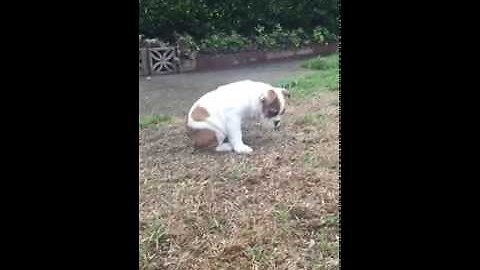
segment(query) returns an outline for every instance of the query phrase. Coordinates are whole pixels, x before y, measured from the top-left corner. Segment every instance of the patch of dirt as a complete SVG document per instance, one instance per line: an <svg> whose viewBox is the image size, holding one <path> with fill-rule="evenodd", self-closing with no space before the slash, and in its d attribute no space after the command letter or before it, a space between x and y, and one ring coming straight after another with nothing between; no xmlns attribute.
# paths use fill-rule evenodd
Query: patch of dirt
<svg viewBox="0 0 480 270"><path fill-rule="evenodd" d="M259 127L252 123L245 126L244 141L255 150L252 155L243 155L194 150L185 132L184 119L178 118L171 123L158 129L140 130L140 265L141 269L338 269L338 238L339 152L338 92L324 92L314 98L301 101L291 101L283 118L280 131L273 131L273 126ZM158 223L166 230L164 234L158 233Z"/></svg>

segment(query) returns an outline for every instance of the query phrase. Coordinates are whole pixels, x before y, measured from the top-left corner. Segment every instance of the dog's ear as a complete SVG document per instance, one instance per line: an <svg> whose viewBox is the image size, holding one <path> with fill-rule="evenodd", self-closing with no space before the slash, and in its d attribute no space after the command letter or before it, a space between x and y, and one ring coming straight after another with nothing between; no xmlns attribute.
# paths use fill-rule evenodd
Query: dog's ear
<svg viewBox="0 0 480 270"><path fill-rule="evenodd" d="M284 88L283 87L281 91L282 93L285 97L290 98L290 94L288 90Z"/></svg>

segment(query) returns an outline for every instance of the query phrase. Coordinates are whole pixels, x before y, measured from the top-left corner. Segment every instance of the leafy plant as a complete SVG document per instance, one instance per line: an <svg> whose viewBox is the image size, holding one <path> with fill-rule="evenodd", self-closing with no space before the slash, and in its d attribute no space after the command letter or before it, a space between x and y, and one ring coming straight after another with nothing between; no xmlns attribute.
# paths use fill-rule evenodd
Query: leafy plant
<svg viewBox="0 0 480 270"><path fill-rule="evenodd" d="M326 42L329 42L337 40L337 39L336 35L332 33L326 28L321 26L318 26L313 29L312 37L312 41L317 43L322 44Z"/></svg>
<svg viewBox="0 0 480 270"><path fill-rule="evenodd" d="M176 42L179 47L181 53L183 57L190 59L194 59L200 49L200 48L197 44L192 36L186 33L182 35L175 33L176 38Z"/></svg>
<svg viewBox="0 0 480 270"><path fill-rule="evenodd" d="M302 28L297 28L299 29L289 31L287 32L288 40L288 45L290 45L292 47L296 48L300 47L303 43L304 40L307 40L304 32Z"/></svg>
<svg viewBox="0 0 480 270"><path fill-rule="evenodd" d="M269 33L265 33L265 27L263 26L258 26L256 27L255 28L255 36L254 38L258 48L261 49L265 49L274 48L278 47L277 42L274 36Z"/></svg>
<svg viewBox="0 0 480 270"><path fill-rule="evenodd" d="M222 53L231 52L236 52L247 49L251 47L251 41L247 38L241 35L234 31L232 31L231 34L220 33L211 35L204 39L200 41L200 46L202 51L207 53L218 52L224 52Z"/></svg>

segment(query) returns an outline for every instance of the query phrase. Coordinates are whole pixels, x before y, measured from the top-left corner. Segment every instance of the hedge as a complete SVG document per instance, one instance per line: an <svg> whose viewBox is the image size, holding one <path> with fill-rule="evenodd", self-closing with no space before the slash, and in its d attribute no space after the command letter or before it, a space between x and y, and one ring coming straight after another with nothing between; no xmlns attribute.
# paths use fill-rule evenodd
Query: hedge
<svg viewBox="0 0 480 270"><path fill-rule="evenodd" d="M219 33L234 33L246 37L255 36L257 27L263 27L265 32L273 32L278 25L282 26L284 30L293 30L301 28L308 32L320 25L333 34L338 35L337 19L339 14L337 0L227 0L139 0L139 32L147 37L153 37L168 41L175 41L175 33L191 35L196 40L201 40Z"/></svg>

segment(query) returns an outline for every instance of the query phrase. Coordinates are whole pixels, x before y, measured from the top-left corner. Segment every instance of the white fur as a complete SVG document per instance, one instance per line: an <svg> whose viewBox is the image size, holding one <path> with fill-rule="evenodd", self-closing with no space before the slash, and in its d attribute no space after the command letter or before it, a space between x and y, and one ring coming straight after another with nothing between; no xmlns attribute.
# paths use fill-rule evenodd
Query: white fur
<svg viewBox="0 0 480 270"><path fill-rule="evenodd" d="M221 86L215 90L207 93L194 103L188 114L188 120L187 125L194 129L208 129L215 132L219 146L217 146L216 151L229 151L233 150L238 153L249 153L254 150L243 143L241 128L243 120L247 118L264 118L262 111L262 98L267 95L268 90L274 90L280 101L280 112L285 106L285 99L282 93L283 88L277 88L265 83L248 80L244 80ZM210 116L204 121L199 122L192 120L191 113L196 106L200 106L206 109ZM278 115L270 120L280 120L280 115ZM227 136L229 143L222 143Z"/></svg>

